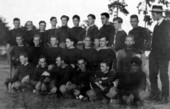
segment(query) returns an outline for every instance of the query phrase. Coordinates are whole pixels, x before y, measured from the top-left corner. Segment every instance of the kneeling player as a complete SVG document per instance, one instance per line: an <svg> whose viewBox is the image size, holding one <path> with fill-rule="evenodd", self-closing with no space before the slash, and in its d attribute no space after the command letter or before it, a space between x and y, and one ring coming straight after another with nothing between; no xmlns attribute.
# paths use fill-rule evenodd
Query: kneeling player
<svg viewBox="0 0 170 109"><path fill-rule="evenodd" d="M75 96L80 99L82 99L82 98L87 96L86 93L89 89L90 91L90 85L89 78L91 74L91 71L88 69L87 69L86 65L87 67L87 63L84 58L79 58L77 62L78 67L77 71L75 71L74 75L71 82L73 83L71 84L73 84L77 87L73 90L74 92L74 96Z"/></svg>
<svg viewBox="0 0 170 109"><path fill-rule="evenodd" d="M35 87L34 93L35 92L41 92L42 94L49 93L53 94L56 93L57 89L54 85L52 81L51 82L50 73L48 71L48 66L46 62L46 58L43 56L42 55L39 59L38 64L36 68L33 76L32 83Z"/></svg>
<svg viewBox="0 0 170 109"><path fill-rule="evenodd" d="M55 74L52 75L55 75L55 81L56 85L59 90L59 91L58 93L63 95L64 96L70 95L69 94L70 90L72 90L75 86L72 85L71 82L70 83L73 73L73 69L69 64L69 58L67 57L58 56L56 59L57 68L56 66L55 70Z"/></svg>
<svg viewBox="0 0 170 109"><path fill-rule="evenodd" d="M130 63L131 66L130 71L124 72L119 72L116 74L116 78L119 80L117 88L118 90L118 97L120 101L120 103L131 104L136 104L141 103L139 104L143 103L141 101L145 98L146 92L145 94L146 80L146 76L144 72L143 72L141 68L142 60L141 62L140 58L136 57L132 57Z"/></svg>
<svg viewBox="0 0 170 109"><path fill-rule="evenodd" d="M5 83L7 85L8 89L13 89L22 91L22 89L27 87L28 88L27 86L29 85L31 76L34 71L34 66L28 62L28 55L26 53L22 53L21 55L20 53L19 59L21 64L18 68L18 70L16 74L15 76L14 74L14 77L10 79L7 79Z"/></svg>
<svg viewBox="0 0 170 109"><path fill-rule="evenodd" d="M113 87L113 83L115 76L115 72L114 72L110 70L111 66L111 62L109 60L107 61L108 60L102 61L100 64L100 71L96 72L91 79L90 78L92 90L89 90L87 93L88 97L91 99L98 99L96 98L106 99L108 100L114 97L116 93L114 90L115 88Z"/></svg>

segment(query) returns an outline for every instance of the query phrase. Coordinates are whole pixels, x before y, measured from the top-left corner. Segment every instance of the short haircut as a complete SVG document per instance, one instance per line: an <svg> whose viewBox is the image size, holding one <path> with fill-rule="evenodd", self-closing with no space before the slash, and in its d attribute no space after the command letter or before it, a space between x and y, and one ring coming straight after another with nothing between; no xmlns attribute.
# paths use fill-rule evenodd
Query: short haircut
<svg viewBox="0 0 170 109"><path fill-rule="evenodd" d="M98 38L102 39L100 38L105 38L107 42L108 40L109 42L109 36L101 36Z"/></svg>
<svg viewBox="0 0 170 109"><path fill-rule="evenodd" d="M58 19L55 17L51 17L50 20L51 21L54 19Z"/></svg>
<svg viewBox="0 0 170 109"><path fill-rule="evenodd" d="M41 40L41 35L39 33L35 33L37 34L34 34L34 38L37 37L39 37Z"/></svg>
<svg viewBox="0 0 170 109"><path fill-rule="evenodd" d="M130 63L131 65L134 64L138 66L141 66L142 65L142 61L139 57L135 56L136 57L132 57L130 60Z"/></svg>
<svg viewBox="0 0 170 109"><path fill-rule="evenodd" d="M60 19L64 18L68 19L66 20L69 21L69 17L65 15L62 15Z"/></svg>
<svg viewBox="0 0 170 109"><path fill-rule="evenodd" d="M22 54L21 52L19 56L23 56L29 58L29 57L28 53L24 52L22 52Z"/></svg>
<svg viewBox="0 0 170 109"><path fill-rule="evenodd" d="M84 60L84 62L88 62L87 61L84 57L80 57L77 59L77 63L79 60Z"/></svg>
<svg viewBox="0 0 170 109"><path fill-rule="evenodd" d="M46 26L46 22L42 20L39 22L39 26L41 23L44 23Z"/></svg>
<svg viewBox="0 0 170 109"><path fill-rule="evenodd" d="M126 38L129 37L133 38L134 41L134 36L130 34L126 36Z"/></svg>
<svg viewBox="0 0 170 109"><path fill-rule="evenodd" d="M75 18L79 20L80 22L80 16L76 15L75 14L72 18L72 19L76 19Z"/></svg>
<svg viewBox="0 0 170 109"><path fill-rule="evenodd" d="M60 55L55 58L60 58L62 62L63 60L65 64L70 64L70 60L68 56L67 56Z"/></svg>
<svg viewBox="0 0 170 109"><path fill-rule="evenodd" d="M30 20L25 23L26 26L29 21L32 25L33 23L33 21Z"/></svg>
<svg viewBox="0 0 170 109"><path fill-rule="evenodd" d="M100 65L101 63L105 63L106 65L106 66L110 67L111 70L112 62L112 61L108 59L101 61Z"/></svg>
<svg viewBox="0 0 170 109"><path fill-rule="evenodd" d="M52 38L56 38L58 40L56 36L54 35L52 35L51 34L50 39Z"/></svg>
<svg viewBox="0 0 170 109"><path fill-rule="evenodd" d="M44 55L40 55L39 58L39 60L44 58L46 62L46 57Z"/></svg>
<svg viewBox="0 0 170 109"><path fill-rule="evenodd" d="M19 18L15 18L14 17L13 22L17 21L21 21L20 20Z"/></svg>
<svg viewBox="0 0 170 109"><path fill-rule="evenodd" d="M90 14L86 17L93 17L91 18L96 19L96 16L94 14Z"/></svg>
<svg viewBox="0 0 170 109"><path fill-rule="evenodd" d="M130 16L131 19L136 18L138 20L139 20L137 15L135 14L134 14Z"/></svg>
<svg viewBox="0 0 170 109"><path fill-rule="evenodd" d="M114 21L118 21L118 23L123 23L123 19L119 17L116 17L112 20Z"/></svg>
<svg viewBox="0 0 170 109"><path fill-rule="evenodd" d="M109 13L105 12L100 14L102 15L100 16L104 16L109 19L110 17Z"/></svg>
<svg viewBox="0 0 170 109"><path fill-rule="evenodd" d="M85 40L85 38L89 38L91 42L92 40L92 39L89 35L85 35L84 38Z"/></svg>
<svg viewBox="0 0 170 109"><path fill-rule="evenodd" d="M16 37L17 38L18 37L22 37L20 38L24 39L22 35L21 34L17 34Z"/></svg>
<svg viewBox="0 0 170 109"><path fill-rule="evenodd" d="M78 44L77 43L77 42L76 38L72 37L68 37L65 39L68 39L73 42L74 42L74 45Z"/></svg>

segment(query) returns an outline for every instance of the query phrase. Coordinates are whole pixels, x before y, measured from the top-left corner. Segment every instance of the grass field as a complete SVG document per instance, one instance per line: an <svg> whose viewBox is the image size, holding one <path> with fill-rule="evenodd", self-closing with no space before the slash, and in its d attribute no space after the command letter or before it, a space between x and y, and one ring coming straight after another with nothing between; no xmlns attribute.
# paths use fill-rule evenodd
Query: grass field
<svg viewBox="0 0 170 109"><path fill-rule="evenodd" d="M32 93L28 92L20 93L13 93L15 94L8 93L4 85L5 78L9 77L9 68L6 59L2 59L1 57L0 62L0 102L0 109L138 109L136 108L138 107L132 107L119 105L114 103L107 104L102 102L103 101L98 101L92 102L94 101L83 102L79 100L75 99L62 99L64 98L59 99L54 96L44 96L36 95ZM161 105L157 103L145 103L144 106L137 108L139 109L170 109L170 103L169 103L165 105Z"/></svg>

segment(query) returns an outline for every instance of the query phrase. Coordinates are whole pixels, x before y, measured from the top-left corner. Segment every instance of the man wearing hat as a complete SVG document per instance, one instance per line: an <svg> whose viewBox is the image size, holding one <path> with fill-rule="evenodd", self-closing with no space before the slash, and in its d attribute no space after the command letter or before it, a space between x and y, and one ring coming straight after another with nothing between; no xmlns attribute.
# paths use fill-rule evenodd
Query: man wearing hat
<svg viewBox="0 0 170 109"><path fill-rule="evenodd" d="M149 75L151 86L151 93L149 97L150 100L161 100L163 104L168 102L169 92L169 82L168 71L168 67L170 56L170 23L168 23L168 21L163 19L162 13L164 12L162 6L154 5L151 10L153 19L155 21L157 21L157 25L154 28L153 35L152 48L151 52L149 56ZM160 78L162 85L161 93L160 91L159 91L157 78L158 74L159 72L160 74Z"/></svg>

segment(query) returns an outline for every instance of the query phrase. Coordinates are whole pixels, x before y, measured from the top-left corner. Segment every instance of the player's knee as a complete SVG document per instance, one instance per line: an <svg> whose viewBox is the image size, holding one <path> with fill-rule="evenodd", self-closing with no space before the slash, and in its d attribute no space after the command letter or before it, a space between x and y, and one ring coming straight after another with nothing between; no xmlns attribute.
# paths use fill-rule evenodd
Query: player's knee
<svg viewBox="0 0 170 109"><path fill-rule="evenodd" d="M59 88L59 90L62 94L66 93L67 89L65 85L61 85Z"/></svg>
<svg viewBox="0 0 170 109"><path fill-rule="evenodd" d="M96 92L95 94L94 90L88 90L86 93L86 95L90 98L94 98L96 96Z"/></svg>
<svg viewBox="0 0 170 109"><path fill-rule="evenodd" d="M106 95L108 98L114 98L112 97L116 96L117 92L115 87L111 87L109 91Z"/></svg>
<svg viewBox="0 0 170 109"><path fill-rule="evenodd" d="M53 87L50 92L53 94L55 94L57 91L57 87Z"/></svg>

